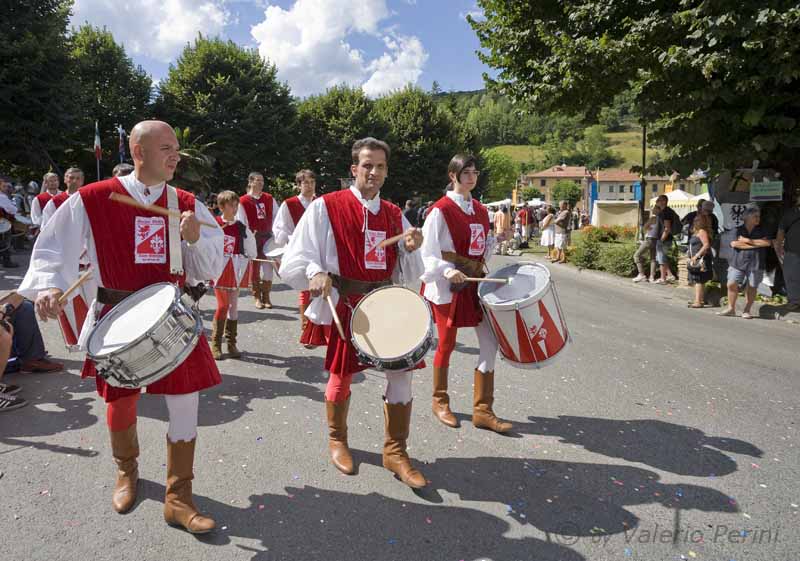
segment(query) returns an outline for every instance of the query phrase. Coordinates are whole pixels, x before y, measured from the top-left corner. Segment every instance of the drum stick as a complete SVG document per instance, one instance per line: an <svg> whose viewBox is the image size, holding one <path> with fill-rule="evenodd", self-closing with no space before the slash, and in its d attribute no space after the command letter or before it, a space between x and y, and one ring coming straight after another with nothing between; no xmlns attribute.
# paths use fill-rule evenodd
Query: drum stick
<svg viewBox="0 0 800 561"><path fill-rule="evenodd" d="M330 293L326 298L326 300L332 313L333 319L340 336L343 341L346 341L346 337L342 325L331 296L330 297Z"/></svg>
<svg viewBox="0 0 800 561"><path fill-rule="evenodd" d="M480 278L469 277L465 278L465 282L486 282L495 283L510 284L513 280L510 278Z"/></svg>
<svg viewBox="0 0 800 561"><path fill-rule="evenodd" d="M279 262L279 260L277 259L269 259L253 258L250 260L257 262L269 263L274 264Z"/></svg>
<svg viewBox="0 0 800 561"><path fill-rule="evenodd" d="M92 276L93 270L90 266L58 299L58 304L63 305L67 302L70 295L74 292L84 283Z"/></svg>
<svg viewBox="0 0 800 561"><path fill-rule="evenodd" d="M150 204L143 204L131 197L117 193L112 193L108 196L111 200L157 214L168 217L173 216L179 219L181 218L181 213L177 211L172 211L156 205ZM213 228L219 228L218 224L199 221L200 225L203 226Z"/></svg>

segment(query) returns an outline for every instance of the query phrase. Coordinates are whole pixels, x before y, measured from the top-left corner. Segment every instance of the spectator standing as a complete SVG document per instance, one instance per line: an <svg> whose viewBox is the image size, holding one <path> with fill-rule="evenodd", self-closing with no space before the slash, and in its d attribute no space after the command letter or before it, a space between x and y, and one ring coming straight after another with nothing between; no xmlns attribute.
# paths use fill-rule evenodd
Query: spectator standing
<svg viewBox="0 0 800 561"><path fill-rule="evenodd" d="M129 175L134 171L134 166L130 164L126 163L120 163L115 165L112 171L112 177L121 177Z"/></svg>
<svg viewBox="0 0 800 561"><path fill-rule="evenodd" d="M712 227L710 217L704 214L697 214L695 220L690 226L692 234L689 240L688 254L689 258L688 267L688 276L689 284L694 286L695 299L690 308L703 308L705 300L705 283L713 279L712 245Z"/></svg>
<svg viewBox="0 0 800 561"><path fill-rule="evenodd" d="M506 255L508 250L509 243L513 235L511 214L508 206L504 206L495 214L494 223L495 234L498 238L499 243L498 246L500 255Z"/></svg>
<svg viewBox="0 0 800 561"><path fill-rule="evenodd" d="M728 296L728 307L717 315L736 317L736 302L740 286L746 285L745 292L746 301L742 317L746 319L752 319L751 310L756 295L757 289L763 278L766 261L766 250L772 243L760 225L760 209L751 207L744 212L744 224L737 228L736 239L730 243L734 251L733 257L729 264L727 288Z"/></svg>
<svg viewBox="0 0 800 561"><path fill-rule="evenodd" d="M656 260L659 266L660 272L660 277L654 284L664 284L673 282L677 280L670 270L669 258L669 254L673 244L673 236L672 232L673 224L680 220L676 212L668 206L668 197L665 195L661 195L657 198L656 205L660 209L657 219L657 231L658 237L656 243Z"/></svg>
<svg viewBox="0 0 800 561"><path fill-rule="evenodd" d="M565 252L568 241L570 213L568 201L560 201L559 206L559 212L557 213L554 221L555 225L555 249L557 253L554 262L562 263L566 263L566 254Z"/></svg>
<svg viewBox="0 0 800 561"><path fill-rule="evenodd" d="M410 199L408 199L405 204L405 208L403 213L405 217L411 225L415 227L419 227L420 223L418 221L419 212L415 207L414 202Z"/></svg>
<svg viewBox="0 0 800 561"><path fill-rule="evenodd" d="M553 206L548 206L540 223L541 236L540 241L540 246L547 247L547 259L551 262L555 257L554 251L555 239L555 226L554 222L555 218L555 210Z"/></svg>
<svg viewBox="0 0 800 561"><path fill-rule="evenodd" d="M661 210L659 206L655 206L645 226L645 236L636 252L634 256L634 261L637 267L638 274L633 280L634 284L647 280L651 283L655 281L655 275L657 263L656 258L656 244L658 240L658 219L657 215ZM645 273L645 266L644 259L645 255L649 255L650 267L650 272L649 277Z"/></svg>
<svg viewBox="0 0 800 561"><path fill-rule="evenodd" d="M4 178L0 178L0 217L12 223L15 219L17 212L17 208L12 201L10 197L13 188L11 183ZM11 249L11 237L13 231L8 224L9 230L0 235L0 259L4 268L15 268L19 265L12 260L10 255Z"/></svg>
<svg viewBox="0 0 800 561"><path fill-rule="evenodd" d="M797 204L785 212L780 223L775 242L775 250L782 262L784 280L786 287L789 301L788 308L791 312L800 310L800 199L798 199Z"/></svg>

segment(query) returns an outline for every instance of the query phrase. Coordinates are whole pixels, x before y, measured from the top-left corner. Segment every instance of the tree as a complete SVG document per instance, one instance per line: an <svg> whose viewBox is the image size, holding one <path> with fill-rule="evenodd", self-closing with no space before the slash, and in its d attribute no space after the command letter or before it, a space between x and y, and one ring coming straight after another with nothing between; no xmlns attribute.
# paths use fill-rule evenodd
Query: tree
<svg viewBox="0 0 800 561"><path fill-rule="evenodd" d="M555 202L564 200L568 201L571 207L574 207L577 202L582 199L582 187L572 181L566 180L560 180L553 186L551 193L551 200Z"/></svg>
<svg viewBox="0 0 800 561"><path fill-rule="evenodd" d="M24 2L3 2L0 6L0 19L3 23L0 32L0 88L0 159L6 170L45 171L50 167L58 170L58 163L67 147L69 134L75 127L75 85L70 78L69 46L66 33L69 19L71 2L64 0L32 0Z"/></svg>
<svg viewBox="0 0 800 561"><path fill-rule="evenodd" d="M600 125L594 125L585 129L582 141L577 144L578 159L580 164L591 169L612 167L619 163L619 158L614 155L610 149L610 142L606 135L606 130L604 126Z"/></svg>
<svg viewBox="0 0 800 561"><path fill-rule="evenodd" d="M487 190L486 195L490 201L495 200L509 198L515 185L518 176L516 166L511 157L496 150L486 149L482 151L483 165L483 170L487 176Z"/></svg>
<svg viewBox="0 0 800 561"><path fill-rule="evenodd" d="M538 189L534 187L529 187L522 190L521 195L523 200L526 201L533 199L544 199L543 193Z"/></svg>
<svg viewBox="0 0 800 561"><path fill-rule="evenodd" d="M452 156L466 148L459 144L458 131L447 114L438 107L431 95L416 87L408 87L395 93L376 100L374 113L377 120L388 125L387 139L392 150L388 176L383 192L386 197L398 200L420 195L430 199L440 197L448 181L446 169Z"/></svg>
<svg viewBox="0 0 800 561"><path fill-rule="evenodd" d="M175 65L170 66L168 77L162 82L155 110L159 116L175 127L189 127L194 134L213 144L207 153L216 159L213 179L218 189L244 189L248 172L256 170L261 171L267 180L273 177L290 174L296 171L295 140L297 133L295 126L296 113L288 86L277 81L275 67L262 59L257 51L240 47L233 42L199 36L193 45L187 45Z"/></svg>
<svg viewBox="0 0 800 561"><path fill-rule="evenodd" d="M328 89L324 94L310 97L298 104L298 128L300 132L298 154L300 165L314 170L318 175L318 191L325 192L340 189L339 179L350 176L350 166L352 162L351 147L356 140L369 136L384 138L387 132L387 126L377 120L373 114L374 102L365 95L362 89L345 86L339 86Z"/></svg>
<svg viewBox="0 0 800 561"><path fill-rule="evenodd" d="M484 49L479 55L483 62L500 71L496 79L486 78L491 87L523 103L545 111L559 110L573 114L585 111L593 117L608 100L628 89L641 122L648 125L649 140L667 147L672 162L685 171L702 164L716 170L735 167L759 158L761 165L777 168L788 183L796 185L800 176L800 41L800 4L783 0L746 1L737 3L696 0L657 3L628 0L567 0L563 2L531 2L496 0L479 0L486 20L469 19Z"/></svg>
<svg viewBox="0 0 800 561"><path fill-rule="evenodd" d="M94 122L98 121L102 140L118 138L117 125L121 125L128 130L136 123L149 116L153 82L141 66L135 66L122 47L115 42L111 33L104 29L99 29L87 24L79 28L71 38L70 58L79 93L79 103L80 111L78 123L71 136L73 144L76 148L71 160L85 169L93 169L95 164L92 143L94 135ZM117 145L103 142L107 153L114 154L108 161L115 163Z"/></svg>
<svg viewBox="0 0 800 561"><path fill-rule="evenodd" d="M175 183L184 189L194 192L213 191L212 178L214 171L215 159L207 154L214 143L203 143L201 136L193 137L189 127L182 128L176 127L175 131L180 147L180 155L181 159L175 174Z"/></svg>

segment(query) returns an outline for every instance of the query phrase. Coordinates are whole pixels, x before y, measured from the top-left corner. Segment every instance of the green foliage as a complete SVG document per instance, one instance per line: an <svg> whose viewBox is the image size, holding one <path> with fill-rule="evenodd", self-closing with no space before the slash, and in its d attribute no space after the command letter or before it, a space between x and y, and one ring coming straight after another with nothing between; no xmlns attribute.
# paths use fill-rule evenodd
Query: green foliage
<svg viewBox="0 0 800 561"><path fill-rule="evenodd" d="M337 190L341 187L338 179L350 177L351 147L356 140L369 136L385 138L387 131L387 126L377 120L374 114L374 102L367 97L360 88L345 86L338 86L329 89L323 94L310 97L298 104L298 130L301 136L300 141L298 169L305 167L312 169L318 174L318 192L328 192Z"/></svg>
<svg viewBox="0 0 800 561"><path fill-rule="evenodd" d="M634 227L627 227L618 225L610 226L603 226L597 227L589 225L582 228L581 231L582 236L593 240L599 242L605 243L625 240L630 241L635 239L637 234L637 229Z"/></svg>
<svg viewBox="0 0 800 561"><path fill-rule="evenodd" d="M702 163L713 168L734 167L758 158L763 166L775 167L793 184L800 176L800 86L800 4L778 0L731 3L696 0L657 3L622 0L568 0L561 2L508 2L504 0L478 0L486 18L480 21L469 18L483 48L478 57L499 72L497 79L487 79L492 88L522 104L543 111L561 111L594 119L609 99L629 91L639 122L646 123L653 141L669 148L666 158L684 172Z"/></svg>
<svg viewBox="0 0 800 561"><path fill-rule="evenodd" d="M598 269L620 276L625 277L633 276L636 269L633 257L637 249L636 244L630 243L615 243L601 245L601 250L596 265Z"/></svg>
<svg viewBox="0 0 800 561"><path fill-rule="evenodd" d="M575 242L574 250L570 256L571 261L579 268L592 269L596 269L601 250L601 244L590 237L582 236Z"/></svg>
<svg viewBox="0 0 800 561"><path fill-rule="evenodd" d="M149 115L149 105L151 100L152 80L140 66L135 66L122 47L115 42L111 33L87 24L79 28L71 38L71 63L78 88L79 112L76 116L78 123L71 135L73 145L82 147L72 154L71 161L86 170L94 170L95 160L92 142L94 135L94 121L98 121L103 146L106 157L102 163L106 165L108 173L116 162L118 143L114 141L118 138L117 125L122 125L128 132L133 125Z"/></svg>
<svg viewBox="0 0 800 561"><path fill-rule="evenodd" d="M417 196L434 200L442 194L447 183L447 166L453 155L466 149L460 143L457 129L446 112L440 109L429 94L416 87L409 87L381 98L375 102L374 117L379 122L385 123L388 129L386 140L392 149L389 173L381 195L394 200Z"/></svg>
<svg viewBox="0 0 800 561"><path fill-rule="evenodd" d="M581 199L583 194L581 186L577 185L573 181L565 180L559 180L554 186L551 191L551 196L553 201L560 201L564 200L568 201L571 207L574 207L577 202Z"/></svg>
<svg viewBox="0 0 800 561"><path fill-rule="evenodd" d="M537 198L540 199L544 199L544 194L538 189L534 187L530 187L521 190L522 199L526 201Z"/></svg>
<svg viewBox="0 0 800 561"><path fill-rule="evenodd" d="M76 85L71 78L69 47L66 31L69 19L71 2L64 0L37 0L22 2L3 2L0 6L0 108L0 162L6 171L27 173L31 170L44 171L51 167L56 168L65 151L69 146L68 139L76 124Z"/></svg>
<svg viewBox="0 0 800 561"><path fill-rule="evenodd" d="M212 181L215 159L207 154L214 143L203 143L201 137L193 137L189 127L175 129L176 136L179 143L181 160L176 171L174 183L182 188L196 193L213 190ZM218 191L230 189L227 187Z"/></svg>
<svg viewBox="0 0 800 561"><path fill-rule="evenodd" d="M213 144L207 153L216 159L214 179L217 185L244 190L248 173L255 170L262 172L267 179L282 175L287 176L296 171L296 111L287 85L277 81L275 66L265 62L255 50L245 49L232 42L198 36L193 45L187 45L175 65L170 66L168 76L161 84L155 110L159 116L174 126L191 128L192 132Z"/></svg>
<svg viewBox="0 0 800 561"><path fill-rule="evenodd" d="M516 167L512 159L508 156L500 152L493 150L485 150L481 153L483 160L483 171L487 177L487 190L485 196L489 201L510 198L518 176Z"/></svg>

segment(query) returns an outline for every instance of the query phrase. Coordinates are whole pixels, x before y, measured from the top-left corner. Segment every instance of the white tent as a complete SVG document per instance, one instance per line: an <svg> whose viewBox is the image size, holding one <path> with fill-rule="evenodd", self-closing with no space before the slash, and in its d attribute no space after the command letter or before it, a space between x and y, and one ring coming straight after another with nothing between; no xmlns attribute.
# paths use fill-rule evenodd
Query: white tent
<svg viewBox="0 0 800 561"><path fill-rule="evenodd" d="M593 206L591 224L596 227L603 226L612 226L616 225L627 226L635 226L638 224L639 210L639 202L628 200L595 200Z"/></svg>
<svg viewBox="0 0 800 561"><path fill-rule="evenodd" d="M498 208L504 205L511 207L512 201L511 199L504 199L504 200L487 203L484 206L491 208Z"/></svg>
<svg viewBox="0 0 800 561"><path fill-rule="evenodd" d="M674 190L665 194L667 197L670 204L674 202L685 201L691 200L692 196L682 190ZM650 207L654 206L656 201L658 197L653 197L650 201Z"/></svg>
<svg viewBox="0 0 800 561"><path fill-rule="evenodd" d="M711 200L710 194L707 192L705 192L698 195L691 197L690 201L691 200L693 201L706 200Z"/></svg>

